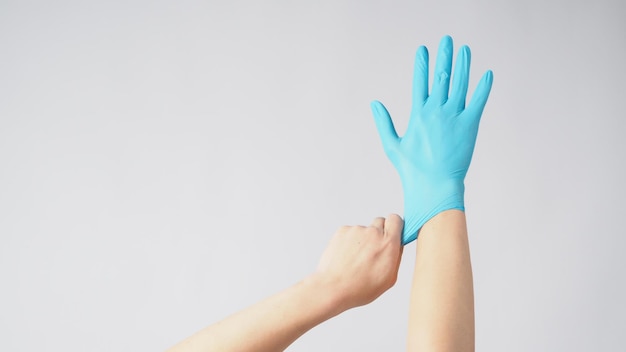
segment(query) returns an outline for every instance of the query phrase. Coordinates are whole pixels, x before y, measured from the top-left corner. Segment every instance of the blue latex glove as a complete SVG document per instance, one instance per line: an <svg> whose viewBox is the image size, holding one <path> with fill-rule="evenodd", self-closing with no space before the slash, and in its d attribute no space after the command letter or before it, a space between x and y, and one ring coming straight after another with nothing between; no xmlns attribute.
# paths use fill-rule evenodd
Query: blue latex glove
<svg viewBox="0 0 626 352"><path fill-rule="evenodd" d="M475 144L480 118L489 95L493 79L491 70L485 73L479 83L468 106L465 106L468 87L470 60L470 48L463 45L458 54L451 89L450 84L453 51L452 38L446 35L440 41L434 73L434 82L429 96L428 91L429 61L427 48L422 45L417 51L415 62L412 99L413 103L409 124L404 136L399 138L387 109L378 101L371 102L371 106L385 152L399 173L402 183L404 195L404 210L405 222L402 239L404 245L416 239L418 232L426 222L440 212L450 209L459 209L464 211L464 180L470 164Z"/></svg>

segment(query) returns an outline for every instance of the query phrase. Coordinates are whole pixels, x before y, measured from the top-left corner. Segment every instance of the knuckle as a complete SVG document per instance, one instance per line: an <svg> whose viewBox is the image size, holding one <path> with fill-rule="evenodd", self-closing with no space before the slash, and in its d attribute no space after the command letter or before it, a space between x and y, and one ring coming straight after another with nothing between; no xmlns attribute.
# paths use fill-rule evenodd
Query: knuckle
<svg viewBox="0 0 626 352"><path fill-rule="evenodd" d="M378 235L382 233L382 231L380 228L372 226L368 227L365 230L366 233L372 235Z"/></svg>

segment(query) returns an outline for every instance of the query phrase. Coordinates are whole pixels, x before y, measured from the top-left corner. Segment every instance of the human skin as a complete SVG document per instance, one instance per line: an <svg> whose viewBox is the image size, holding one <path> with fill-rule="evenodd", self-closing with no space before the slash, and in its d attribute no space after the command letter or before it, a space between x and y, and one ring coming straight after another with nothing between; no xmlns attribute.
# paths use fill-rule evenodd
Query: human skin
<svg viewBox="0 0 626 352"><path fill-rule="evenodd" d="M427 222L422 228L417 239L417 249L412 288L408 331L407 352L419 351L474 351L474 307L473 282L465 213L459 210L447 210L438 214Z"/></svg>
<svg viewBox="0 0 626 352"><path fill-rule="evenodd" d="M237 351L242 352L253 351L257 352L282 351L307 331L319 324L349 309L370 303L395 284L402 253L401 236L404 221L397 215L393 214L385 218L376 218L370 226L345 226L338 229L323 254L315 272L293 286L198 332L171 348L169 352L216 352Z"/></svg>

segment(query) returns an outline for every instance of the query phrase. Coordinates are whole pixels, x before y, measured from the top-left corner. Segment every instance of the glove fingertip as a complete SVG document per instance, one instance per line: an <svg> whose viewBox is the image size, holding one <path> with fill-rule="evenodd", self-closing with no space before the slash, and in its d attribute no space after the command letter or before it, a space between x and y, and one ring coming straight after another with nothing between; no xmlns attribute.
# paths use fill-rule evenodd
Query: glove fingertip
<svg viewBox="0 0 626 352"><path fill-rule="evenodd" d="M375 116L380 113L380 105L382 105L383 104L376 100L375 100L371 102L370 105L372 111Z"/></svg>
<svg viewBox="0 0 626 352"><path fill-rule="evenodd" d="M482 81L480 85L481 85L484 90L486 95L488 96L492 86L493 82L493 71L489 70L486 71L481 80Z"/></svg>

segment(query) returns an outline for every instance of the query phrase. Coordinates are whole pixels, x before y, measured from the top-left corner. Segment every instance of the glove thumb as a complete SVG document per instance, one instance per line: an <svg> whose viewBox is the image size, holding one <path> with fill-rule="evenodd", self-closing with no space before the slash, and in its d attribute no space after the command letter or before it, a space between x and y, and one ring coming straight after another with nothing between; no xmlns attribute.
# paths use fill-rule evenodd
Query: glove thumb
<svg viewBox="0 0 626 352"><path fill-rule="evenodd" d="M386 153L394 149L399 140L398 136L388 111L380 101L374 101L370 103L371 107L377 129L380 137L382 141L383 147Z"/></svg>

